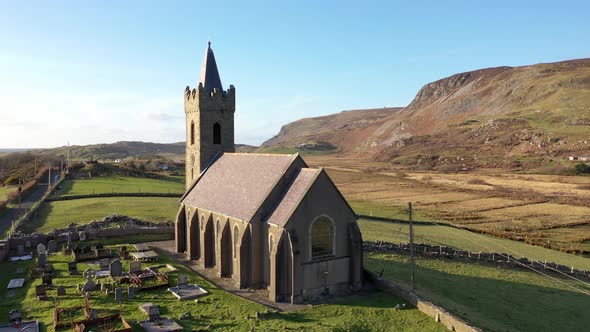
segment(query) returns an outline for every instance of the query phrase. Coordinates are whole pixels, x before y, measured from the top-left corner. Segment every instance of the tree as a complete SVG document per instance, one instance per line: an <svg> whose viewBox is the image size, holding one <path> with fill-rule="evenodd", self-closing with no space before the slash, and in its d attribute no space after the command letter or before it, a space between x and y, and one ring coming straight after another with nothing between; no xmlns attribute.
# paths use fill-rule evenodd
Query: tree
<svg viewBox="0 0 590 332"><path fill-rule="evenodd" d="M575 165L574 169L574 173L577 174L590 174L590 165L588 165L584 163L579 163Z"/></svg>

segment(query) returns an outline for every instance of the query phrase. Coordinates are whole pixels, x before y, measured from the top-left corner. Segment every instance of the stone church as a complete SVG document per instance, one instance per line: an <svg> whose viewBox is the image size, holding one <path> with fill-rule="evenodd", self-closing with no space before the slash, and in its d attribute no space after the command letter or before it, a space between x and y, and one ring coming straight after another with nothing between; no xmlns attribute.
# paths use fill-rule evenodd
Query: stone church
<svg viewBox="0 0 590 332"><path fill-rule="evenodd" d="M354 212L324 170L310 168L299 154L271 154L235 153L234 136L235 88L223 89L210 42L205 55L197 88L186 88L184 94L186 121L186 191L180 201L175 230L176 250L203 267L213 269L220 277L231 278L237 287L268 290L270 300L280 302L301 303L329 295L337 295L360 289L362 285L362 240Z"/></svg>

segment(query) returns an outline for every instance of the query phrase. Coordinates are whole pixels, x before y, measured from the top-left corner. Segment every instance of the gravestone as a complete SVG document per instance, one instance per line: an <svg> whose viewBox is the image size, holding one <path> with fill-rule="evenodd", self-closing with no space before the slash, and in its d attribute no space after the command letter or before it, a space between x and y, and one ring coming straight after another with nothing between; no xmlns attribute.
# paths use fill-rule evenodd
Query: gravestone
<svg viewBox="0 0 590 332"><path fill-rule="evenodd" d="M75 274L79 273L78 272L77 266L77 262L75 261L71 261L73 262L68 262L68 270L70 274L70 275Z"/></svg>
<svg viewBox="0 0 590 332"><path fill-rule="evenodd" d="M142 269L142 265L140 261L132 261L130 264L130 273L134 274L141 273Z"/></svg>
<svg viewBox="0 0 590 332"><path fill-rule="evenodd" d="M117 259L115 259L110 265L109 272L111 273L109 273L111 277L120 277L122 274L122 263Z"/></svg>
<svg viewBox="0 0 590 332"><path fill-rule="evenodd" d="M94 320L98 319L98 313L96 309L91 309L89 314L89 318L90 320Z"/></svg>
<svg viewBox="0 0 590 332"><path fill-rule="evenodd" d="M85 241L86 239L86 232L84 231L80 231L78 232L79 240L81 241Z"/></svg>
<svg viewBox="0 0 590 332"><path fill-rule="evenodd" d="M109 269L109 258L102 258L104 259L100 259L100 270L103 271L108 271Z"/></svg>
<svg viewBox="0 0 590 332"><path fill-rule="evenodd" d="M93 277L94 277L96 273L95 272L93 269L88 268L83 272L82 276L86 278Z"/></svg>
<svg viewBox="0 0 590 332"><path fill-rule="evenodd" d="M84 291L90 291L95 289L96 285L92 278L93 277L89 275L87 278L87 280L84 285L83 288Z"/></svg>
<svg viewBox="0 0 590 332"><path fill-rule="evenodd" d="M62 296L66 295L66 290L64 286L59 286L57 289L57 294L58 296Z"/></svg>
<svg viewBox="0 0 590 332"><path fill-rule="evenodd" d="M42 300L46 298L47 294L46 290L46 286L44 285L37 285L35 289L36 289L36 295L37 299Z"/></svg>
<svg viewBox="0 0 590 332"><path fill-rule="evenodd" d="M45 285L52 285L52 281L53 277L51 274L46 273L42 275L42 283Z"/></svg>
<svg viewBox="0 0 590 332"><path fill-rule="evenodd" d="M46 253L46 249L45 244L44 246L41 242L37 247L37 252L39 255L43 253L43 254Z"/></svg>
<svg viewBox="0 0 590 332"><path fill-rule="evenodd" d="M48 253L55 253L57 250L57 241L55 240L50 240L48 243L47 249Z"/></svg>
<svg viewBox="0 0 590 332"><path fill-rule="evenodd" d="M24 256L25 254L25 249L24 245L18 245L17 248L17 256Z"/></svg>
<svg viewBox="0 0 590 332"><path fill-rule="evenodd" d="M123 292L122 288L118 287L116 288L115 289L115 301L120 301L122 300L122 296Z"/></svg>
<svg viewBox="0 0 590 332"><path fill-rule="evenodd" d="M97 237L97 230L93 228L92 228L87 231L87 239L91 240L95 240Z"/></svg>
<svg viewBox="0 0 590 332"><path fill-rule="evenodd" d="M28 240L25 242L25 246L27 249L31 248L32 245L30 240Z"/></svg>
<svg viewBox="0 0 590 332"><path fill-rule="evenodd" d="M187 284L187 275L185 274L179 274L178 277L178 287L186 286Z"/></svg>
<svg viewBox="0 0 590 332"><path fill-rule="evenodd" d="M9 322L12 323L18 322L22 322L22 314L20 310L14 309L9 312Z"/></svg>
<svg viewBox="0 0 590 332"><path fill-rule="evenodd" d="M135 287L133 286L129 286L128 289L128 299L133 299L135 294Z"/></svg>
<svg viewBox="0 0 590 332"><path fill-rule="evenodd" d="M47 257L45 253L42 253L38 255L37 262L37 267L40 268L45 268L45 267L47 263Z"/></svg>

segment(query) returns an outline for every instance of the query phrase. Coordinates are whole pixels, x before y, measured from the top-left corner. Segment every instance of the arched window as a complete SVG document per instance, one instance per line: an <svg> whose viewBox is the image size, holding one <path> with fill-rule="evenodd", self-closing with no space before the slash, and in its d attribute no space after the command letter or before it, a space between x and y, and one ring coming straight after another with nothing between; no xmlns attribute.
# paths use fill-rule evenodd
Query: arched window
<svg viewBox="0 0 590 332"><path fill-rule="evenodd" d="M213 126L213 144L221 144L221 127L219 123L215 123Z"/></svg>
<svg viewBox="0 0 590 332"><path fill-rule="evenodd" d="M311 245L311 259L329 256L334 254L333 246L334 234L334 226L332 220L325 216L321 216L316 219L312 222L311 229L310 239Z"/></svg>
<svg viewBox="0 0 590 332"><path fill-rule="evenodd" d="M194 122L191 122L190 131L190 139L191 145L194 145L195 142L194 133L195 135L194 130Z"/></svg>

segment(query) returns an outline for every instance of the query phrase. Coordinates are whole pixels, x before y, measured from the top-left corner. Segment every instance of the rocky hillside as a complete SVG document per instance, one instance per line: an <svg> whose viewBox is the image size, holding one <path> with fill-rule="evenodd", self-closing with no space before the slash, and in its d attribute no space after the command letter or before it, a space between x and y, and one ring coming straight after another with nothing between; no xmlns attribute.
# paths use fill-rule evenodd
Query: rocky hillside
<svg viewBox="0 0 590 332"><path fill-rule="evenodd" d="M280 146L296 147L309 142L321 142L344 154L367 156L396 163L435 167L442 164L485 167L530 167L554 163L554 158L590 153L590 58L562 62L518 67L502 67L483 69L454 75L425 85L407 107L403 108L349 111L322 117L300 120L284 126L278 135L265 142L264 146Z"/></svg>

